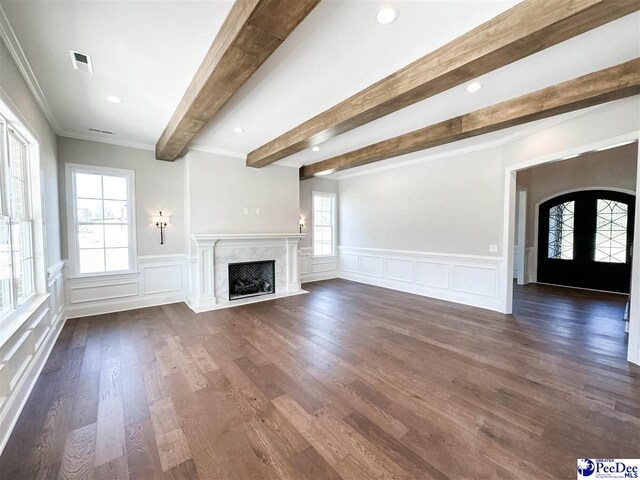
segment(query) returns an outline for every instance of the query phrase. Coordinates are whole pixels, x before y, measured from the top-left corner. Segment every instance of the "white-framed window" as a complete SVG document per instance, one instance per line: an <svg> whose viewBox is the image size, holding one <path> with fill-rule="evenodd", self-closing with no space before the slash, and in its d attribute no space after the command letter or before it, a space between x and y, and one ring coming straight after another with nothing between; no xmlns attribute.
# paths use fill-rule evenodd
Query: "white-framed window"
<svg viewBox="0 0 640 480"><path fill-rule="evenodd" d="M130 272L134 270L135 246L134 172L129 170L74 164L66 164L68 226L70 255L72 259L76 276L88 276Z"/></svg>
<svg viewBox="0 0 640 480"><path fill-rule="evenodd" d="M29 144L6 118L0 115L0 281L0 318L3 318L22 305L35 294L34 273L33 222L30 191Z"/></svg>
<svg viewBox="0 0 640 480"><path fill-rule="evenodd" d="M312 192L312 216L313 230L312 234L313 252L313 256L317 257L322 256L331 256L335 255L336 247L336 195L332 193Z"/></svg>

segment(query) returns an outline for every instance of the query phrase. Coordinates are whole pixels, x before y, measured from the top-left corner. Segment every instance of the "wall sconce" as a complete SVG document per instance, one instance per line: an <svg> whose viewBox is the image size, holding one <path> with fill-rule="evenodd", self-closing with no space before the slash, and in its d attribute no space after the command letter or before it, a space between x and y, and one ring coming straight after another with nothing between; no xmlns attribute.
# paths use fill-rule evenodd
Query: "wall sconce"
<svg viewBox="0 0 640 480"><path fill-rule="evenodd" d="M300 216L299 217L299 221L300 233L302 233L302 229L303 229L305 225L305 221L304 217Z"/></svg>
<svg viewBox="0 0 640 480"><path fill-rule="evenodd" d="M160 230L160 244L163 245L164 243L164 230L170 222L170 216L164 216L160 210L158 215L153 217L153 221Z"/></svg>

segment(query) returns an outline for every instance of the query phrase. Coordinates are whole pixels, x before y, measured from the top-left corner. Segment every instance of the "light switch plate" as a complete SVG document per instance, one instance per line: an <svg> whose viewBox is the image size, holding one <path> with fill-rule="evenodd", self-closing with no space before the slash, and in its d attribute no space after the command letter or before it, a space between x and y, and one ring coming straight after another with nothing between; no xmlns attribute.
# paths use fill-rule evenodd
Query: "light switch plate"
<svg viewBox="0 0 640 480"><path fill-rule="evenodd" d="M260 215L261 214L261 210L262 209L258 208L256 210L256 215Z"/></svg>
<svg viewBox="0 0 640 480"><path fill-rule="evenodd" d="M246 207L244 207L243 212L246 216L248 213L248 208Z"/></svg>
<svg viewBox="0 0 640 480"><path fill-rule="evenodd" d="M498 246L496 245L489 245L489 252L493 253L497 253L498 251Z"/></svg>

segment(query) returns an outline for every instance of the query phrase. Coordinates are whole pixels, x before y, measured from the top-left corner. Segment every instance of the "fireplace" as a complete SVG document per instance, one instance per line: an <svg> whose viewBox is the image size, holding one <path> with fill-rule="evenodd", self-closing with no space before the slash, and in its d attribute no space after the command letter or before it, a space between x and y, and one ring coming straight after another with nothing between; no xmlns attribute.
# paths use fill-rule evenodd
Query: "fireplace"
<svg viewBox="0 0 640 480"><path fill-rule="evenodd" d="M236 263L229 263L228 268L229 300L234 300L242 298L250 297L275 293L275 260L268 260L266 261L256 261Z"/></svg>

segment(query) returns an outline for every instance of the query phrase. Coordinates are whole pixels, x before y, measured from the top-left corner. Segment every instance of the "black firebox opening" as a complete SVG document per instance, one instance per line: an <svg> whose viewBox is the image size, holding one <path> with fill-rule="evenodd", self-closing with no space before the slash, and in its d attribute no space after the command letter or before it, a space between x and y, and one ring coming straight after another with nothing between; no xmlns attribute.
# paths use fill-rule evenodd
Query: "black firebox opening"
<svg viewBox="0 0 640 480"><path fill-rule="evenodd" d="M275 293L275 260L269 260L265 261L259 261L228 264L229 298L231 300L255 296Z"/></svg>

